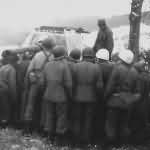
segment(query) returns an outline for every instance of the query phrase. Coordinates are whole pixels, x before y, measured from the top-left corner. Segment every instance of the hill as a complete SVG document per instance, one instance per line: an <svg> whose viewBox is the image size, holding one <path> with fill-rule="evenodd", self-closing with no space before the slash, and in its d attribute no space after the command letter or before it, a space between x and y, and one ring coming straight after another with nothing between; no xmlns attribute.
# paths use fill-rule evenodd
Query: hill
<svg viewBox="0 0 150 150"><path fill-rule="evenodd" d="M97 16L93 16L95 17L77 17L69 19L64 19L58 18L54 20L52 24L49 24L49 26L67 26L78 27L82 27L90 31L93 31L98 29L97 26L97 20L100 18ZM9 45L17 45L22 43L26 37L27 35L30 31L30 29L24 30L23 29L17 30L15 31L11 29L1 28L0 29L0 46ZM122 15L120 16L113 16L110 18L106 19L108 24L111 28L116 28L123 25L127 25L129 24L128 15ZM144 12L142 16L142 22L148 25L150 25L150 11L146 12Z"/></svg>
<svg viewBox="0 0 150 150"><path fill-rule="evenodd" d="M81 27L85 28L91 31L96 30L97 30L97 20L100 18L97 16L92 16L88 17L89 16L85 17L77 17L69 19L56 19L53 23L53 25L58 26L66 26ZM123 25L128 25L129 23L129 18L128 20L129 15L123 15L119 16L113 16L110 18L106 19L106 20L108 24L111 28L116 28ZM144 12L142 16L142 22L143 22L148 25L150 25L150 11L146 12Z"/></svg>

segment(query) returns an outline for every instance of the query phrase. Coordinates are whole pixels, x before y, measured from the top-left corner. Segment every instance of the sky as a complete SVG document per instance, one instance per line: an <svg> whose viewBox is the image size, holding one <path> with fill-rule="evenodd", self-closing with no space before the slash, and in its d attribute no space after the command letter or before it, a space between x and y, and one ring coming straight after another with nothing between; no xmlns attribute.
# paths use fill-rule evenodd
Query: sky
<svg viewBox="0 0 150 150"><path fill-rule="evenodd" d="M95 16L106 17L110 17L113 15L118 15L125 14L129 13L130 9L130 0L0 0L0 27L20 28L25 27L34 27L43 24L51 23L56 18L70 18L80 16Z"/></svg>

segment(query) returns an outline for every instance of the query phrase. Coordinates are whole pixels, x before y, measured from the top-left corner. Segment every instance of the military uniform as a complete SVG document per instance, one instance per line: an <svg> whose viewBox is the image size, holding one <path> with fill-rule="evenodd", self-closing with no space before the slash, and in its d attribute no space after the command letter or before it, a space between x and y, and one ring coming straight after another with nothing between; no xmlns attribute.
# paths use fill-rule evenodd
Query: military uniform
<svg viewBox="0 0 150 150"><path fill-rule="evenodd" d="M149 99L150 82L150 78L149 65L145 60L142 60L138 62L134 65L137 70L139 74L139 81L138 88L141 94L141 100L143 100L139 103L137 105L134 110L133 115L133 116L137 121L138 119L138 123L137 125L142 127L149 124L149 104L150 106Z"/></svg>
<svg viewBox="0 0 150 150"><path fill-rule="evenodd" d="M16 71L14 67L12 65L8 64L3 66L0 69L0 100L0 121L3 122L11 122L15 120L15 114L14 114L16 110L15 111L16 107L17 94L16 89L17 91L16 82Z"/></svg>
<svg viewBox="0 0 150 150"><path fill-rule="evenodd" d="M137 100L139 95L137 97L135 96L137 91L136 90L138 78L138 74L135 68L128 65L124 63L121 63L116 66L115 66L113 70L109 81L106 90L106 98L108 110L107 109L106 119L106 123L105 128L107 137L111 140L116 140L117 137L124 137L128 136L130 132L128 126L129 115L130 109L136 100ZM126 105L124 104L129 103Z"/></svg>
<svg viewBox="0 0 150 150"><path fill-rule="evenodd" d="M98 136L99 138L103 138L105 134L104 131L105 122L106 116L107 106L106 108L106 103L105 103L106 101L104 97L104 95L106 88L108 84L109 79L111 75L114 65L110 62L109 61L99 60L97 63L101 72L102 72L103 89L102 89L101 93L99 93L98 101L96 106L95 123L95 134L98 140Z"/></svg>
<svg viewBox="0 0 150 150"><path fill-rule="evenodd" d="M26 80L27 90L24 94L24 98L25 96L27 100L25 103L26 104L24 114L24 120L25 122L29 122L33 125L34 129L39 129L40 127L41 108L42 102L43 90L41 86L40 85L41 80L39 76L37 75L40 75L41 76L43 68L47 62L53 59L52 50L55 45L55 42L53 38L46 38L45 40L41 41L40 40L41 44L40 47L42 51L38 52L33 58L31 61L27 70ZM33 79L35 80L33 83Z"/></svg>
<svg viewBox="0 0 150 150"><path fill-rule="evenodd" d="M52 61L48 63L45 67L44 72L44 79L45 87L44 98L42 114L42 119L41 123L45 131L49 133L51 137L57 134L59 135L63 135L67 130L68 123L67 122L67 113L68 99L69 101L72 95L72 78L70 70L66 61L64 58L63 53L61 54L61 51L64 50L60 47L56 47L54 50L54 55L56 58ZM61 55L59 56L59 50Z"/></svg>
<svg viewBox="0 0 150 150"><path fill-rule="evenodd" d="M92 58L92 52L90 55L91 49L86 48L83 52L83 61L75 65L74 70L73 77L75 85L74 86L73 96L74 106L74 113L73 117L74 123L74 134L83 142L90 142L92 135L93 123L94 115L95 105L97 101L97 95L100 91L101 90L103 85L101 73L97 64L94 64Z"/></svg>

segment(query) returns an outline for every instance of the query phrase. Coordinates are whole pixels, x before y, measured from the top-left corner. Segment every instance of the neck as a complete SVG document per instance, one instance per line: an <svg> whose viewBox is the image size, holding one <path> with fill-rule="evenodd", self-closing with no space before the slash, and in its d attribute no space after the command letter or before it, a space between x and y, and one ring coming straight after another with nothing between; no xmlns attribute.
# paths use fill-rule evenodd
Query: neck
<svg viewBox="0 0 150 150"><path fill-rule="evenodd" d="M65 56L62 56L54 58L54 60L61 60L65 58Z"/></svg>

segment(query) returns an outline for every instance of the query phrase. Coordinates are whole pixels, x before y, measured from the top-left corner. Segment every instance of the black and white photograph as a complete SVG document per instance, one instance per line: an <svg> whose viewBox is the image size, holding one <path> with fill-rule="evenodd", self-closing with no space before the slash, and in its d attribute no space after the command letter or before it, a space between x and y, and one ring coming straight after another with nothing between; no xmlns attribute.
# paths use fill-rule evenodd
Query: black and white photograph
<svg viewBox="0 0 150 150"><path fill-rule="evenodd" d="M0 150L150 150L150 0L0 0Z"/></svg>

